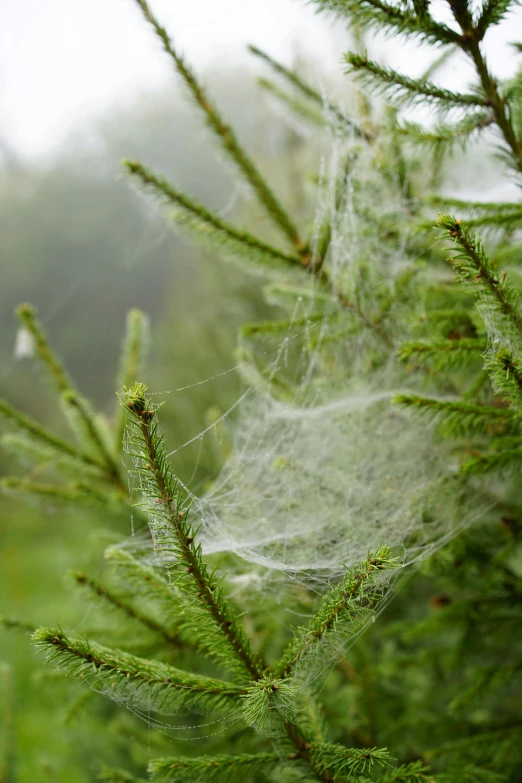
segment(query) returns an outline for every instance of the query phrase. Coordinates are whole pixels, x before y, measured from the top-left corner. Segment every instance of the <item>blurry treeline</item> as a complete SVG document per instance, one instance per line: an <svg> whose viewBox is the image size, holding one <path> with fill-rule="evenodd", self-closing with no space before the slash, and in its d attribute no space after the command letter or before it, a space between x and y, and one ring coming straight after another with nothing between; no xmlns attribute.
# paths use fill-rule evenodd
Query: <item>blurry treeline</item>
<svg viewBox="0 0 522 783"><path fill-rule="evenodd" d="M165 217L132 189L120 172L122 157L141 159L170 176L186 191L211 206L268 235L268 229L215 151L190 104L177 91L166 91L142 97L78 131L52 159L25 162L3 145L0 160L0 252L2 275L0 290L0 394L34 417L59 431L64 423L35 361L14 356L18 325L13 309L22 301L34 303L53 345L84 394L110 416L116 407L114 373L128 309L142 308L151 319L152 349L146 381L165 403L162 420L175 448L194 437L228 409L238 397L241 381L236 371L220 375L238 363L235 352L237 327L275 312L263 300L263 281L180 239L165 226ZM52 780L68 783L94 780L103 764L124 765L134 753L140 766L146 762L146 750L131 741L135 717L121 714L115 705L93 694L86 696L77 686L41 666L22 627L19 634L2 634L0 652L0 698L5 724L0 730L0 782L15 783L13 777L3 778L2 760L13 756L18 783ZM26 619L28 627L58 619L76 625L83 612L76 592L63 590L64 574L71 568L98 568L104 546L131 533L131 519L108 520L51 503L29 505L0 497L0 615ZM316 135L287 122L283 112L253 84L253 75L222 72L213 75L212 89L241 136L292 211L310 220L301 172L317 170L320 151ZM173 458L174 469L197 492L215 475L227 449L226 423L203 440L197 439ZM94 748L90 721L101 721L108 727ZM88 633L90 608L77 629ZM26 465L19 465L20 474L32 480ZM9 457L2 453L0 468L6 468Z"/></svg>

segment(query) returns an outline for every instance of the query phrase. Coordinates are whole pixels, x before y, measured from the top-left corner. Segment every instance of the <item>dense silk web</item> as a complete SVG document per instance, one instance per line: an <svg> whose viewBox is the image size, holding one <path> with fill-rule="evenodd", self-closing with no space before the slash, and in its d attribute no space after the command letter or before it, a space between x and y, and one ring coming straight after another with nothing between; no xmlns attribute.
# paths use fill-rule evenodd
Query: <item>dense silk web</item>
<svg viewBox="0 0 522 783"><path fill-rule="evenodd" d="M210 490L202 498L190 495L191 513L196 519L205 553L232 553L253 566L249 575L237 573L238 583L265 586L269 574L287 574L294 579L327 583L380 545L390 545L405 562L418 558L451 535L468 518L455 487L456 471L449 447L436 439L434 424L390 404L394 396L407 390L415 381L395 357L394 342L400 335L374 323L372 314L389 296L391 301L399 281L414 275L415 267L398 241L398 250L382 249L370 225L372 209L393 214L402 208L391 202L392 192L376 169L372 150L353 139L340 141L334 134L330 159L325 163L315 224L318 233L326 215L330 217L331 235L327 262L330 278L329 287L296 276L267 287L268 294L288 312L281 322L244 330L240 347L242 362L237 366L247 384L234 413L232 453ZM412 320L412 299L407 292L402 304L404 321ZM340 209L338 199L339 186L345 195ZM213 435L211 426L201 436Z"/></svg>

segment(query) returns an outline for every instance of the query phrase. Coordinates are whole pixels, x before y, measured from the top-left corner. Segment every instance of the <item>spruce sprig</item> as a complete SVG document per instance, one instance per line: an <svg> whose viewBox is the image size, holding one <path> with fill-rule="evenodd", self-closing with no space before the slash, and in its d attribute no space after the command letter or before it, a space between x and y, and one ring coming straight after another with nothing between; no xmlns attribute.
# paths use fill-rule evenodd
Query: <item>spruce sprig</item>
<svg viewBox="0 0 522 783"><path fill-rule="evenodd" d="M448 742L429 750L426 755L432 758L447 756L458 755L463 752L469 754L495 767L500 771L504 768L505 758L520 756L522 749L522 726L516 725L511 728L503 728L497 731L481 731L473 735Z"/></svg>
<svg viewBox="0 0 522 783"><path fill-rule="evenodd" d="M464 118L454 123L439 123L430 129L426 129L418 124L408 121L403 121L397 128L397 132L414 143L438 147L452 148L456 144L460 144L462 148L476 135L490 126L494 120L490 111L468 112Z"/></svg>
<svg viewBox="0 0 522 783"><path fill-rule="evenodd" d="M150 340L150 331L149 320L145 313L138 309L131 309L127 315L125 334L121 351L120 364L117 379L117 388L129 387L137 381L138 375L143 372L145 360L149 350ZM125 426L125 412L121 405L117 405L114 440L115 453L119 455L122 449Z"/></svg>
<svg viewBox="0 0 522 783"><path fill-rule="evenodd" d="M329 774L332 781L346 781L356 775L372 775L376 771L382 772L383 768L391 766L392 761L386 748L348 748L341 745L329 743L312 743L310 749L313 762L316 769Z"/></svg>
<svg viewBox="0 0 522 783"><path fill-rule="evenodd" d="M285 761L285 754L278 752L265 752L256 754L226 755L214 756L167 758L158 758L150 762L148 770L152 780L167 783L185 783L189 779L195 783L233 783L260 772L268 771L275 766ZM286 760L293 755L286 753Z"/></svg>
<svg viewBox="0 0 522 783"><path fill-rule="evenodd" d="M114 698L136 706L145 706L161 713L184 710L222 711L239 708L244 690L239 686L206 676L192 674L154 660L140 658L118 649L112 649L89 640L68 636L59 629L40 628L35 631L33 639L37 646L48 654L48 659L57 662L63 670L97 690L108 693Z"/></svg>
<svg viewBox="0 0 522 783"><path fill-rule="evenodd" d="M360 78L378 86L382 92L392 94L395 99L399 99L406 103L414 104L420 102L424 103L434 101L438 108L447 108L479 106L487 106L487 100L481 95L472 93L468 94L458 93L439 87L433 83L423 79L419 80L408 77L390 68L383 67L363 56L353 52L348 52L344 58L349 67L348 73L355 73Z"/></svg>
<svg viewBox="0 0 522 783"><path fill-rule="evenodd" d="M338 106L322 95L309 84L302 79L295 71L288 68L276 60L267 53L254 45L249 45L248 48L251 53L265 62L276 73L283 77L288 83L329 117L331 117L340 128L349 129L353 131L355 135L370 141L373 136L358 125Z"/></svg>
<svg viewBox="0 0 522 783"><path fill-rule="evenodd" d="M447 400L430 398L411 394L401 394L393 398L392 402L421 411L427 415L439 418L444 422L446 432L455 435L463 436L469 433L487 433L491 435L501 435L519 432L521 428L519 422L510 409L469 403L458 400Z"/></svg>
<svg viewBox="0 0 522 783"><path fill-rule="evenodd" d="M520 137L513 124L511 107L509 101L499 88L498 80L491 73L481 48L481 41L487 29L485 25L489 18L489 23L495 23L496 11L500 17L507 11L507 7L502 8L504 0L491 0L490 10L486 11L487 6L483 6L484 20L475 24L471 10L467 3L463 0L447 0L456 22L460 26L462 34L458 43L461 49L472 61L484 95L491 109L498 127L508 148L510 162L518 171L522 171L522 143Z"/></svg>
<svg viewBox="0 0 522 783"><path fill-rule="evenodd" d="M496 451L478 452L464 462L461 469L463 474L468 475L483 475L489 473L502 473L514 471L519 471L522 464L522 447Z"/></svg>
<svg viewBox="0 0 522 783"><path fill-rule="evenodd" d="M110 479L115 484L125 493L125 490L117 458L112 451L106 432L100 427L89 402L74 389L70 389L63 392L61 396L62 404L67 418L87 449L98 455L103 464Z"/></svg>
<svg viewBox="0 0 522 783"><path fill-rule="evenodd" d="M510 402L516 412L522 416L522 371L521 360L518 354L516 355L508 348L501 346L499 347L494 347L486 354L485 361L485 366L487 370L494 389L503 397Z"/></svg>
<svg viewBox="0 0 522 783"><path fill-rule="evenodd" d="M120 595L114 590L83 572L71 572L70 576L79 587L88 590L92 596L100 598L109 605L117 609L125 615L159 636L170 646L179 649L183 647L175 628L168 627L154 619L148 614L138 609L126 596Z"/></svg>
<svg viewBox="0 0 522 783"><path fill-rule="evenodd" d="M480 227L485 229L506 231L510 232L518 228L522 225L522 208L519 206L511 211L507 211L484 213L475 217L469 217L466 221L468 228L476 228Z"/></svg>
<svg viewBox="0 0 522 783"><path fill-rule="evenodd" d="M18 306L16 310L17 315L25 329L30 334L39 357L42 363L59 392L63 393L74 390L74 385L67 373L62 362L52 349L44 330L37 318L37 311L33 306L27 303L23 303Z"/></svg>
<svg viewBox="0 0 522 783"><path fill-rule="evenodd" d="M128 590L134 595L148 601L157 608L161 613L166 614L171 622L178 618L181 607L180 593L176 586L163 577L157 567L153 567L135 558L130 552L120 547L112 546L105 551L105 559L113 567L116 579Z"/></svg>
<svg viewBox="0 0 522 783"><path fill-rule="evenodd" d="M349 153L341 164L335 182L333 198L333 215L327 212L320 224L317 231L317 237L315 249L315 254L317 258L316 265L319 270L326 260L332 237L335 222L339 214L342 215L346 205L346 197L349 185L349 174L353 159L353 154Z"/></svg>
<svg viewBox="0 0 522 783"><path fill-rule="evenodd" d="M483 39L487 31L492 27L499 24L506 17L507 13L511 10L518 4L518 0L483 0L477 20L474 27L476 37L479 41Z"/></svg>
<svg viewBox="0 0 522 783"><path fill-rule="evenodd" d="M427 204L444 208L449 208L460 211L464 211L479 215L488 214L488 213L501 214L505 212L511 212L522 209L520 203L516 202L503 202L473 201L461 199L444 195L432 194L426 198Z"/></svg>
<svg viewBox="0 0 522 783"><path fill-rule="evenodd" d="M260 87L284 104L290 109L293 117L299 117L319 128L324 127L326 118L315 106L308 101L285 90L278 84L261 76L257 81Z"/></svg>
<svg viewBox="0 0 522 783"><path fill-rule="evenodd" d="M34 442L43 452L45 456L53 459L70 461L77 465L83 465L101 474L105 471L105 467L99 459L83 451L54 435L38 423L9 404L6 400L0 399L0 416L12 427L23 435L30 442Z"/></svg>
<svg viewBox="0 0 522 783"><path fill-rule="evenodd" d="M259 171L254 162L240 144L233 129L224 119L217 108L212 102L192 70L183 57L175 48L166 31L156 18L146 0L136 0L146 20L150 23L194 100L203 112L207 123L227 154L239 169L246 180L250 184L260 203L264 208L276 227L283 233L299 255L302 265L307 266L310 260L310 252L308 246L300 237L298 229Z"/></svg>
<svg viewBox="0 0 522 783"><path fill-rule="evenodd" d="M130 415L130 424L127 450L135 459L134 474L138 479L150 525L157 547L175 563L172 570L176 586L191 600L186 607L184 625L193 635L199 646L225 666L231 669L244 678L259 679L263 673L262 664L254 653L242 627L226 600L216 575L204 561L200 545L195 540L197 532L191 526L178 484L168 466L163 437L159 432L156 408L146 396L146 386L137 383L132 389L123 390L118 396Z"/></svg>
<svg viewBox="0 0 522 783"><path fill-rule="evenodd" d="M47 371L59 393L70 423L82 446L96 455L104 466L111 481L123 489L119 467L108 447L102 431L97 422L90 405L77 390L68 375L61 361L52 349L45 333L36 316L36 309L29 304L22 304L17 309L17 313L25 329L30 333L42 364Z"/></svg>
<svg viewBox="0 0 522 783"><path fill-rule="evenodd" d="M131 774L124 770L116 769L106 769L99 775L99 779L108 783L146 783L145 778L139 778Z"/></svg>
<svg viewBox="0 0 522 783"><path fill-rule="evenodd" d="M454 240L455 250L450 258L459 279L473 287L479 295L479 300L490 314L496 315L496 320L507 326L511 326L518 338L522 337L522 305L518 291L513 287L507 273L499 274L493 266L483 248L481 241L474 235L470 233L463 222L450 215L440 215L436 225L443 229L444 234Z"/></svg>
<svg viewBox="0 0 522 783"><path fill-rule="evenodd" d="M343 17L350 15L365 28L386 30L393 34L401 34L407 37L416 38L435 45L453 45L461 43L461 35L443 23L436 22L430 14L427 2L422 4L422 12L412 9L405 4L397 5L385 0L315 0L315 4L322 10L331 11Z"/></svg>
<svg viewBox="0 0 522 783"><path fill-rule="evenodd" d="M416 761L408 764L401 765L392 770L386 772L382 777L380 783L439 783L438 778L434 777L428 767L422 761Z"/></svg>
<svg viewBox="0 0 522 783"><path fill-rule="evenodd" d="M99 488L94 485L81 482L69 484L58 484L37 482L31 479L7 476L0 479L0 489L7 494L13 494L31 496L36 496L43 500L48 500L73 506L78 505L98 505L113 512L119 506L123 505L125 500L118 491L110 493Z"/></svg>
<svg viewBox="0 0 522 783"><path fill-rule="evenodd" d="M429 364L438 369L458 367L477 360L485 351L487 347L483 339L469 338L462 338L453 340L445 339L420 340L402 343L398 352L399 359L403 361L414 361L424 364Z"/></svg>
<svg viewBox="0 0 522 783"><path fill-rule="evenodd" d="M177 190L163 177L138 162L124 161L125 169L145 188L150 190L164 202L173 207L172 217L175 223L187 231L197 241L214 248L221 247L225 253L243 262L250 262L266 271L266 267L273 269L291 268L302 263L302 257L289 255L269 245L248 232L240 231L211 212L202 205Z"/></svg>
<svg viewBox="0 0 522 783"><path fill-rule="evenodd" d="M306 662L315 654L321 642L328 641L329 635L338 630L348 639L354 639L373 615L374 607L382 597L386 588L382 577L382 572L396 568L398 563L386 546L373 553L369 553L367 559L348 569L344 580L339 584L332 587L324 596L319 610L312 618L308 625L298 628L275 670L277 678L289 677L297 667L306 667Z"/></svg>

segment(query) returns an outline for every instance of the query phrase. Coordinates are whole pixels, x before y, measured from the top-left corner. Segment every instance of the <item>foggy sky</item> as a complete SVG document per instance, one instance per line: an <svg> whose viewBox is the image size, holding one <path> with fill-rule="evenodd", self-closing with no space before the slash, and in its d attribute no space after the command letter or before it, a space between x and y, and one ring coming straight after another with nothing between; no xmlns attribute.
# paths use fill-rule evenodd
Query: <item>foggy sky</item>
<svg viewBox="0 0 522 783"><path fill-rule="evenodd" d="M174 79L171 68L158 43L133 0L0 0L0 141L6 142L22 154L38 155L57 147L72 129L117 103L123 103L135 94ZM341 70L339 60L347 41L346 33L323 15L318 16L305 0L150 0L154 11L169 30L175 42L198 67L245 63L245 44L252 42L288 63L297 50L319 60L323 68ZM512 52L506 53L502 45L507 41L522 40L522 13L518 12L491 34L487 44L488 52L495 61L495 70L502 76L512 73L517 63ZM410 72L427 59L395 40L387 43L380 42L373 52ZM462 67L454 63L452 77L459 82L463 77Z"/></svg>

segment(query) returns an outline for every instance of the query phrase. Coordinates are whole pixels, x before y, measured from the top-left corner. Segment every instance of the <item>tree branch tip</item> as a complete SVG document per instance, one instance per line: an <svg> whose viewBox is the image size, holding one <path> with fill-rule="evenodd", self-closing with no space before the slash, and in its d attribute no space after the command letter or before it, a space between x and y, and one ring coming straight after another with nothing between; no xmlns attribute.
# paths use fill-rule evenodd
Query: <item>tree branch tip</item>
<svg viewBox="0 0 522 783"><path fill-rule="evenodd" d="M36 316L37 312L37 308L29 303L25 302L19 304L15 309L16 316L22 320L33 320Z"/></svg>
<svg viewBox="0 0 522 783"><path fill-rule="evenodd" d="M151 418L154 412L150 406L150 402L146 395L148 388L144 383L136 382L132 387L124 387L116 394L123 407L127 409L136 416L141 418L145 416Z"/></svg>

